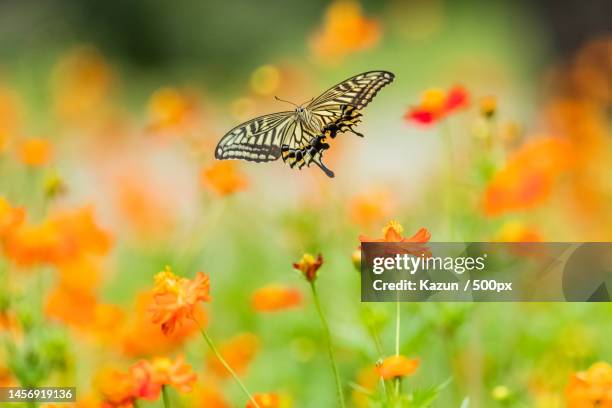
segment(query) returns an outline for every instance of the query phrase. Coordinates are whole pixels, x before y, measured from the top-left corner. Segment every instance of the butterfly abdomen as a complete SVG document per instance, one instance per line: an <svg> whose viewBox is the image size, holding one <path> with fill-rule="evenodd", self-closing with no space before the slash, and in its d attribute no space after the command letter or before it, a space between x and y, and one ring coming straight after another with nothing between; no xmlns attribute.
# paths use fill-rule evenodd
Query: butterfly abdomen
<svg viewBox="0 0 612 408"><path fill-rule="evenodd" d="M318 135L313 137L309 143L302 148L291 148L287 145L283 145L281 148L281 153L283 161L287 163L292 168L296 167L300 169L305 166L309 166L313 162L320 161L320 157L323 151L329 148L329 144L325 143L326 135Z"/></svg>

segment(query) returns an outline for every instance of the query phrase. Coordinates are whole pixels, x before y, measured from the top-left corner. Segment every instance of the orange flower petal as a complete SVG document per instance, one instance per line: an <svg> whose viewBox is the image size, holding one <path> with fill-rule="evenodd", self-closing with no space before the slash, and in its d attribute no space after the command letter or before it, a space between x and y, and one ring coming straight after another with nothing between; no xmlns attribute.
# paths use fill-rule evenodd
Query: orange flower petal
<svg viewBox="0 0 612 408"><path fill-rule="evenodd" d="M302 296L300 291L294 288L291 288L280 285L273 284L261 288L255 291L252 298L252 304L254 309L259 312L271 312L285 310L299 306L302 301Z"/></svg>
<svg viewBox="0 0 612 408"><path fill-rule="evenodd" d="M377 367L378 372L381 377L386 380L401 377L408 376L414 374L419 365L419 359L409 359L400 355L396 355L387 358L379 365Z"/></svg>

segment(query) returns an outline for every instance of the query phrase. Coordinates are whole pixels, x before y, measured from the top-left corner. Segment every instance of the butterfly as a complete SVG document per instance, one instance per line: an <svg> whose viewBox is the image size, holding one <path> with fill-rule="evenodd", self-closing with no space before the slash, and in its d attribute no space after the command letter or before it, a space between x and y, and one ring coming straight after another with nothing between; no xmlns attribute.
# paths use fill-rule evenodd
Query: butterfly
<svg viewBox="0 0 612 408"><path fill-rule="evenodd" d="M237 126L222 137L215 150L215 157L220 160L229 159L239 159L257 162L273 161L281 157L291 168L309 166L314 163L329 177L334 177L334 173L323 164L322 159L323 152L329 148L327 140L335 138L338 133L349 131L363 138L364 136L353 128L361 121L361 110L369 104L381 88L392 82L395 74L387 71L369 71L352 77L332 87L303 106L294 104L295 110L269 114L258 117Z"/></svg>

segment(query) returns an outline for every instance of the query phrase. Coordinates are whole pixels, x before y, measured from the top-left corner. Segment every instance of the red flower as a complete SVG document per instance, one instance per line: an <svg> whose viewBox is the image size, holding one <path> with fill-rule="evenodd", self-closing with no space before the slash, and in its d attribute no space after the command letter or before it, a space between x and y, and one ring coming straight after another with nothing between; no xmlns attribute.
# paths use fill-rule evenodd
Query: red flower
<svg viewBox="0 0 612 408"><path fill-rule="evenodd" d="M424 92L422 96L419 105L411 107L404 116L404 119L425 125L431 124L442 119L452 112L468 105L469 101L469 94L465 88L461 86L456 86L445 92L440 89L429 89Z"/></svg>

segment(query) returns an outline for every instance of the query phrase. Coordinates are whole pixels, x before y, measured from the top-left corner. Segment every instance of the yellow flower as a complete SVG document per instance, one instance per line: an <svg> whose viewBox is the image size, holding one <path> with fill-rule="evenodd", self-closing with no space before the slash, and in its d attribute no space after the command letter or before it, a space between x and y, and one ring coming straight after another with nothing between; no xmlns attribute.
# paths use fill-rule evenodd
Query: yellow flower
<svg viewBox="0 0 612 408"><path fill-rule="evenodd" d="M57 173L53 172L46 175L44 181L44 192L46 197L50 198L54 198L62 195L67 192L67 187L64 181Z"/></svg>
<svg viewBox="0 0 612 408"><path fill-rule="evenodd" d="M493 96L486 96L480 100L480 111L481 115L487 118L492 118L495 114L497 110L497 99Z"/></svg>

